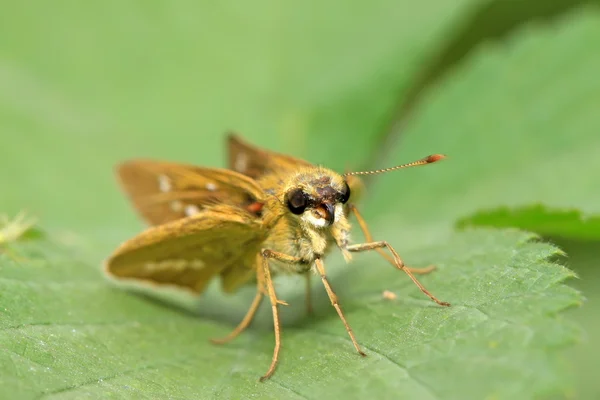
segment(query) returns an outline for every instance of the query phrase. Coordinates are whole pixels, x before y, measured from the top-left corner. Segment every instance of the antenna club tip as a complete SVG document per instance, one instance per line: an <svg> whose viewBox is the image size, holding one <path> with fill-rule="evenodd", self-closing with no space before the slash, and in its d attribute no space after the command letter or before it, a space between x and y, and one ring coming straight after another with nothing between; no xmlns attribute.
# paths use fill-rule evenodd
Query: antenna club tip
<svg viewBox="0 0 600 400"><path fill-rule="evenodd" d="M434 154L429 156L425 159L427 163L431 163L436 162L442 160L446 158L446 155L442 154Z"/></svg>

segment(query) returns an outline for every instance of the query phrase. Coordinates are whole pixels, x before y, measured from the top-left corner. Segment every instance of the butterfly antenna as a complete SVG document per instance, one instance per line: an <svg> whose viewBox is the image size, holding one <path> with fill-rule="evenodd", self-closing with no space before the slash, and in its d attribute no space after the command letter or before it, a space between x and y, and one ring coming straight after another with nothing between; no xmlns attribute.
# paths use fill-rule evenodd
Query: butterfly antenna
<svg viewBox="0 0 600 400"><path fill-rule="evenodd" d="M419 160L405 164L387 168L368 171L348 172L344 174L344 176L363 175L370 175L383 173L405 168L424 165L436 162L444 159L446 156L442 154L433 154Z"/></svg>

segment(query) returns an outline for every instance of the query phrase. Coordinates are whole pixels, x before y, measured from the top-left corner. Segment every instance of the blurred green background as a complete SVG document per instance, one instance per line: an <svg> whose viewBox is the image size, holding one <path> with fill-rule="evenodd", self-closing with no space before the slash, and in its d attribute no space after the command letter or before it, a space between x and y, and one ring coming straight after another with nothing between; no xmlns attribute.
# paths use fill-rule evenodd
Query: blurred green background
<svg viewBox="0 0 600 400"><path fill-rule="evenodd" d="M514 226L540 233L567 252L559 261L576 271L580 279L568 283L583 291L587 304L564 315L583 327L582 342L565 351L565 362L577 382L565 397L588 399L600 397L594 368L600 355L600 275L598 271L600 229L586 220L600 214L599 174L600 168L600 51L600 9L596 1L446 1L296 2L276 1L201 3L191 1L85 2L62 0L47 3L27 1L3 4L0 21L0 213L13 215L24 208L40 219L40 226L62 245L76 247L84 261L95 266L119 243L143 227L114 183L113 166L123 158L150 157L214 166L225 166L224 132L233 129L255 144L291 154L341 171L394 165L437 152L449 155L447 163L373 178L362 207L378 238L395 238L398 248L414 252L447 240L461 220L463 225ZM486 217L485 213L498 207L527 210L518 216Z"/></svg>

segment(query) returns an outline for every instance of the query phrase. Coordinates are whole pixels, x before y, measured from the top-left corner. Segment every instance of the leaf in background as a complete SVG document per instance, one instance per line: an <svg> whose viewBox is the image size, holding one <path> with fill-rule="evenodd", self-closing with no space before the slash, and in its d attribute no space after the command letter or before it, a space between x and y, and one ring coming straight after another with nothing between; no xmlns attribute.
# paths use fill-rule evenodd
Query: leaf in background
<svg viewBox="0 0 600 400"><path fill-rule="evenodd" d="M457 223L458 228L479 226L496 227L514 227L529 231L533 231L545 236L559 236L567 238L586 240L600 240L600 217L586 217L576 210L567 211L550 209L542 205L535 205L516 209L504 208L478 212L473 215L460 219Z"/></svg>
<svg viewBox="0 0 600 400"><path fill-rule="evenodd" d="M567 15L552 25L535 25L514 34L508 43L490 45L482 48L435 89L425 96L418 110L402 135L400 145L389 152L394 160L385 162L390 164L419 155L440 152L448 155L448 162L419 171L404 171L402 175L388 174L379 179L368 206L384 220L386 215L403 213L403 225L415 227L413 240L424 242L434 241L447 232L456 220L477 210L501 206L514 207L540 203L555 209L577 209L588 215L600 215L600 205L597 182L600 178L600 147L599 125L600 81L595 77L600 69L600 53L589 51L590 43L600 42L600 13L592 6ZM385 192L394 186L401 186L402 196L391 196Z"/></svg>
<svg viewBox="0 0 600 400"><path fill-rule="evenodd" d="M207 338L225 334L233 326L180 312L120 290L111 289L100 277L97 268L73 259L78 250L58 248L44 241L34 247L43 256L21 267L1 260L0 301L0 398L24 399L44 396L55 399L116 396L120 398L249 398L255 396L263 398L384 398L392 393L399 398L435 399L444 398L530 398L540 394L565 392L569 380L559 366L558 350L575 339L578 332L555 316L559 311L582 302L577 292L561 283L573 273L548 260L561 252L547 244L531 241L532 236L514 231L473 230L454 235L450 241L405 255L422 264L437 262L440 270L422 279L441 299L452 301L452 308L435 307L403 274L381 261L369 266L360 260L335 282L348 318L368 356L364 359L356 355L337 316L331 307L313 322L305 321L299 326L284 326L282 359L276 374L267 384L256 382L270 361L273 343L272 325L266 321L226 346L212 346ZM399 295L395 301L382 300L381 292L387 289Z"/></svg>
<svg viewBox="0 0 600 400"><path fill-rule="evenodd" d="M580 279L572 281L571 285L585 294L585 306L574 309L564 316L585 328L585 332L578 344L566 353L567 357L576 380L576 389L573 398L582 399L595 399L600 398L600 387L597 383L596 367L598 363L598 359L600 344L600 320L598 316L600 312L600 291L598 287L600 282L600 264L598 258L600 246L600 241L588 241L560 238L551 238L551 241L567 252L568 258L566 262L568 267L576 272Z"/></svg>
<svg viewBox="0 0 600 400"><path fill-rule="evenodd" d="M224 132L233 128L254 142L342 169L367 159L377 144L372 138L382 130L384 118L429 54L434 52L449 32L461 22L462 13L479 2L475 0L443 1L380 0L363 3L309 1L284 3L270 0L261 0L249 6L225 2L208 3L181 1L148 4L126 3L116 0L90 4L61 0L48 4L7 3L0 14L0 128L2 139L0 159L5 168L0 168L0 182L19 182L19 187L2 195L0 208L15 212L23 205L41 217L47 227L69 227L88 232L96 226L127 223L133 226L134 217L119 195L111 172L115 163L129 157L151 157L218 166L224 166ZM107 237L115 233L94 228Z"/></svg>

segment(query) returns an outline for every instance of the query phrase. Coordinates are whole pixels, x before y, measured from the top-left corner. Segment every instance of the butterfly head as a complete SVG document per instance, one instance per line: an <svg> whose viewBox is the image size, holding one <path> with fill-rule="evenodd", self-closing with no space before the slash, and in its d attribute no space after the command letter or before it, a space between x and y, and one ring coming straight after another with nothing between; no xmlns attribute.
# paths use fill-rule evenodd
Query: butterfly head
<svg viewBox="0 0 600 400"><path fill-rule="evenodd" d="M293 214L299 217L304 223L316 228L325 228L333 225L345 218L344 206L348 201L350 197L350 187L346 181L342 176L331 171L322 170L318 173L306 174L300 174L293 178L291 182L287 185L288 189L285 194L284 198L287 209Z"/></svg>

